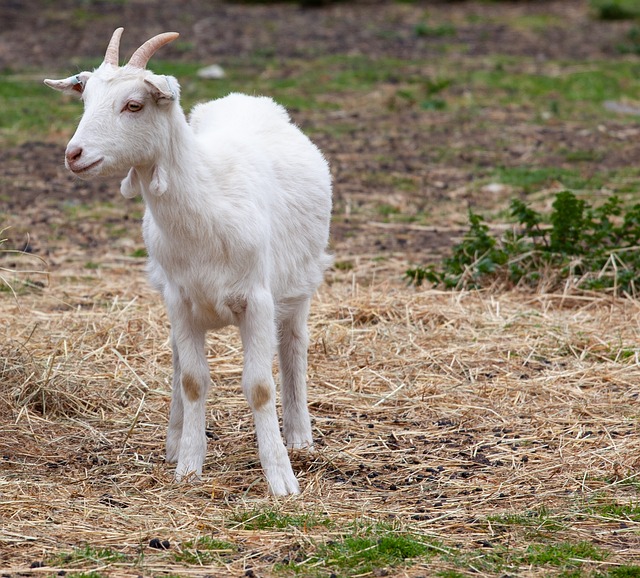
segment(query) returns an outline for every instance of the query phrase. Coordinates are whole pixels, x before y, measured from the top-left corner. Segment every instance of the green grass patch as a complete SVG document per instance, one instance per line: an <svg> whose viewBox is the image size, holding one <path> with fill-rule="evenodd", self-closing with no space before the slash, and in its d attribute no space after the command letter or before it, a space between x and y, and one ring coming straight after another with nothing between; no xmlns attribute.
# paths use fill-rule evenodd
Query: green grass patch
<svg viewBox="0 0 640 578"><path fill-rule="evenodd" d="M233 544L227 541L217 539L210 536L203 536L195 540L191 540L183 543L180 547L180 551L174 554L175 562L194 565L200 565L216 563L222 563L226 557L237 552L237 547Z"/></svg>
<svg viewBox="0 0 640 578"><path fill-rule="evenodd" d="M547 508L543 506L537 509L528 511L522 514L518 513L500 514L487 517L487 520L495 531L500 531L514 528L522 528L541 533L551 533L558 532L564 529L565 525L559 521L557 517Z"/></svg>
<svg viewBox="0 0 640 578"><path fill-rule="evenodd" d="M523 110L529 110L538 115L550 115L557 118L585 121L603 118L603 103L608 100L633 99L640 91L640 77L637 64L633 62L603 62L595 61L588 64L567 62L557 63L553 69L536 70L523 58L499 57L494 60L493 67L466 72L462 71L455 81L465 85L470 96L467 103L462 105L478 108L502 106L511 107L517 106ZM563 72L558 75L557 64Z"/></svg>
<svg viewBox="0 0 640 578"><path fill-rule="evenodd" d="M607 551L598 548L589 542L585 541L575 543L571 542L565 542L550 544L533 544L527 548L524 558L524 562L536 566L549 565L563 567L579 566L584 560L601 561L607 558L609 554Z"/></svg>
<svg viewBox="0 0 640 578"><path fill-rule="evenodd" d="M41 78L35 75L19 75L8 73L0 74L0 144L18 144L35 136L46 137L59 133L67 134L73 129L80 112L81 105L74 99L57 96L47 87L43 83Z"/></svg>
<svg viewBox="0 0 640 578"><path fill-rule="evenodd" d="M181 104L187 112L196 103L222 97L232 92L271 96L286 107L296 110L331 109L339 108L336 99L348 94L369 92L380 83L401 81L411 84L421 83L425 80L415 72L407 74L407 66L412 67L412 63L391 58L374 58L356 55L337 55L305 59L290 59L285 65L272 55L256 54L238 58L231 58L223 63L227 75L224 79L213 81L198 78L197 72L202 65L193 62L185 63L154 59L151 68L155 73L175 76L181 84ZM44 77L64 77L74 71L67 70L25 75L6 72L0 75L0 144L16 144L36 138L58 138L61 134L68 138L72 133L82 112L82 104L77 99L57 94L42 83ZM84 59L74 69L94 70L101 62L95 59Z"/></svg>
<svg viewBox="0 0 640 578"><path fill-rule="evenodd" d="M589 512L613 521L626 522L624 521L640 522L640 503L631 501L628 503L620 503L616 501L602 500L591 505L588 510Z"/></svg>
<svg viewBox="0 0 640 578"><path fill-rule="evenodd" d="M631 62L591 62L589 66L561 63L566 73L558 74L556 66L548 73L527 73L527 58L494 57L492 66L482 69L451 68L444 63L432 78L425 79L420 62L362 55L330 55L280 61L274 54L253 54L240 57L231 57L222 63L228 76L215 81L201 79L196 75L201 63L154 60L151 67L154 72L176 76L182 87L181 102L187 112L195 103L225 96L232 91L269 95L293 110L339 109L345 97L368 94L380 85L398 85L398 98L413 104L426 113L451 109L474 110L479 107L518 106L573 117L586 114L601 117L603 101L632 98L640 92L640 66ZM0 73L0 144L14 144L35 138L70 137L82 112L82 105L73 98L57 95L41 83L45 73L25 75ZM79 67L90 70L101 64L96 59L81 61ZM47 71L46 76L59 77L73 72L67 71ZM427 24L419 25L424 34L433 33ZM464 94L447 88L465 86Z"/></svg>
<svg viewBox="0 0 640 578"><path fill-rule="evenodd" d="M48 566L72 566L81 563L92 563L109 564L127 561L127 556L109 548L96 548L87 544L84 548L75 549L74 552L57 554L46 561Z"/></svg>
<svg viewBox="0 0 640 578"><path fill-rule="evenodd" d="M240 528L248 530L257 530L298 528L303 529L322 527L330 528L333 524L329 518L308 513L298 514L291 514L280 512L274 509L268 509L264 510L256 510L237 513L232 520L232 526L235 528Z"/></svg>
<svg viewBox="0 0 640 578"><path fill-rule="evenodd" d="M288 568L297 574L306 576L323 575L349 576L362 575L383 571L396 567L412 565L417 558L423 561L430 559L443 549L423 537L401 531L387 525L379 524L365 527L354 526L349 534L318 545L314 553L308 556L304 562Z"/></svg>
<svg viewBox="0 0 640 578"><path fill-rule="evenodd" d="M575 190L586 189L599 189L604 185L603 176L597 175L585 177L578 170L555 167L538 167L525 165L512 167L499 167L492 173L492 178L503 184L512 186L528 193L538 190L553 183L559 183L566 188Z"/></svg>
<svg viewBox="0 0 640 578"><path fill-rule="evenodd" d="M636 565L620 565L622 566L615 567L609 570L607 574L607 578L640 578L640 566Z"/></svg>

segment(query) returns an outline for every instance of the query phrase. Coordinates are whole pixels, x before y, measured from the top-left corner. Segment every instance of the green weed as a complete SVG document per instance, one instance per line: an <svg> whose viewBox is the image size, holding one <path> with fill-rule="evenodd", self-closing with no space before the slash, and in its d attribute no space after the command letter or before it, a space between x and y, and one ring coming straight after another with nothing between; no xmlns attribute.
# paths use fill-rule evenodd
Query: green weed
<svg viewBox="0 0 640 578"><path fill-rule="evenodd" d="M590 0L590 4L597 18L604 20L627 20L636 18L640 18L640 7L637 0Z"/></svg>
<svg viewBox="0 0 640 578"><path fill-rule="evenodd" d="M619 198L613 195L600 207L592 207L569 191L562 191L556 195L550 215L545 217L518 199L512 199L510 211L518 225L499 238L492 235L488 226L480 216L470 211L469 216L470 227L462 242L454 247L452 256L445 259L440 268L433 266L412 268L406 271L406 278L418 286L427 281L435 285L441 284L448 288L479 288L488 286L498 280L535 287L543 283L557 286L572 278L579 289L608 291L616 295L636 295L640 286L640 202L625 211Z"/></svg>
<svg viewBox="0 0 640 578"><path fill-rule="evenodd" d="M131 254L130 256L134 258L147 258L148 254L146 248L142 247L142 248L135 249Z"/></svg>
<svg viewBox="0 0 640 578"><path fill-rule="evenodd" d="M623 54L640 54L640 27L634 26L625 34L623 42L619 43L616 47L619 52Z"/></svg>
<svg viewBox="0 0 640 578"><path fill-rule="evenodd" d="M349 261L335 261L334 266L337 270L342 271L348 271L353 270L354 266L353 262Z"/></svg>

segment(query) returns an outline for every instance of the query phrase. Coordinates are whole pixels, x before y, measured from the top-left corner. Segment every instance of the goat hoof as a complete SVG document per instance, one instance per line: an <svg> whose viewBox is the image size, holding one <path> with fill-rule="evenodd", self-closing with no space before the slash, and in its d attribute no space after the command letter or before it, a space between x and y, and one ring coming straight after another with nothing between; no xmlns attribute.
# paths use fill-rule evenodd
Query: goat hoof
<svg viewBox="0 0 640 578"><path fill-rule="evenodd" d="M296 450L305 450L309 452L314 452L314 446L312 441L302 441L298 442L287 442L287 448L289 451Z"/></svg>
<svg viewBox="0 0 640 578"><path fill-rule="evenodd" d="M300 489L299 484L290 466L289 467L275 468L266 473L270 493L275 496L283 496L295 494L300 494Z"/></svg>
<svg viewBox="0 0 640 578"><path fill-rule="evenodd" d="M196 483L200 481L202 476L202 466L198 467L192 466L186 464L182 464L179 462L176 468L175 475L175 480L179 482Z"/></svg>
<svg viewBox="0 0 640 578"><path fill-rule="evenodd" d="M179 460L180 433L174 435L168 434L166 444L165 458L166 462L171 463L177 463Z"/></svg>

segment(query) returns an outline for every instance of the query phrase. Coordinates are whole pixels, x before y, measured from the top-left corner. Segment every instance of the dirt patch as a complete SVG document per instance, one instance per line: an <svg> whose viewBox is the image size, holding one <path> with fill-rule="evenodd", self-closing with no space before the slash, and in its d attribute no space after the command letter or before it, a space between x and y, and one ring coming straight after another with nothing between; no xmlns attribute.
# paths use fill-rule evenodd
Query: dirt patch
<svg viewBox="0 0 640 578"><path fill-rule="evenodd" d="M355 2L331 4L320 9L305 9L295 4L265 5L145 2L61 2L44 8L36 1L0 5L0 20L8 24L0 35L0 68L75 71L79 58L101 58L107 40L115 27L126 23L122 55L130 54L142 40L162 30L179 29L182 41L164 48L166 58L225 64L237 54L270 54L287 66L287 60L322 54L362 54L372 57L394 57L428 63L438 59L445 47L455 46L462 63L471 59L481 67L483 55L534 55L540 64L551 58L574 59L601 59L610 56L622 34L632 25L624 22L605 23L594 20L581 2L457 2L402 4L383 2ZM535 127L521 110L484 111L486 123L469 123L445 111L435 115L424 114L393 100L393 88L341 104L342 109L328 114L292 110L295 121L309 131L330 160L335 180L333 244L340 259L377 253L404 254L409 262L430 261L440 257L461 233L468 207L488 208L503 200L472 186L498 166L523 164L535 154L539 165L562 166L557 150L567 148L595 151L593 159L580 164L584 175L632 163L640 155L640 139L625 126L613 122L597 131L567 123ZM65 139L59 136L55 144L31 143L0 152L3 169L2 192L7 214L21 217L10 219L10 245L20 249L29 233L34 251L43 237L52 248L49 221L59 219L61 208L93 202L115 202L122 208L123 219L130 208L119 199L117 180L82 183L65 172L62 162ZM404 214L421 216L420 225L386 223L377 210L385 204ZM446 35L415 33L421 22L435 29L446 24L452 27ZM337 128L350 126L348 134L335 137ZM92 246L96 239L78 239L83 246Z"/></svg>
<svg viewBox="0 0 640 578"><path fill-rule="evenodd" d="M459 44L461 52L472 55L504 54L573 59L603 58L615 52L616 43L630 24L623 22L603 23L593 20L582 1L499 2L437 2L405 4L377 0L333 3L319 9L305 9L294 3L255 5L240 3L209 3L187 0L178 4L136 0L120 3L65 0L46 6L36 0L7 2L0 6L0 18L5 25L0 36L0 68L18 69L35 68L66 69L80 58L103 57L103 48L116 26L127 26L122 42L122 54L131 54L143 39L165 30L179 30L185 44L165 48L166 58L206 61L242 54L267 52L283 59L310 55L355 53L413 59L437 57L440 47L447 42ZM416 38L415 26L426 21L434 28L445 22L453 26L450 35ZM508 24L515 19L523 23L518 28ZM537 18L541 19L536 27L526 25Z"/></svg>

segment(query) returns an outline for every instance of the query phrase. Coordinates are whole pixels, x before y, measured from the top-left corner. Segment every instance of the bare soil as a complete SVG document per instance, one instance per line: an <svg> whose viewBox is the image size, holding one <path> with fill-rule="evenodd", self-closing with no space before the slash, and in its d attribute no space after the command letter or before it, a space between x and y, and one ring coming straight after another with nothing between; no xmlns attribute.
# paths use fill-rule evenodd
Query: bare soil
<svg viewBox="0 0 640 578"><path fill-rule="evenodd" d="M405 4L380 1L331 3L321 8L303 8L296 4L266 4L132 1L123 3L63 1L45 5L35 0L0 4L0 19L5 25L0 37L0 68L65 74L76 69L81 58L99 58L114 27L126 25L121 54L126 57L142 40L162 30L180 30L184 43L164 47L164 58L224 64L237 54L271 53L286 69L288 59L330 54L358 54L432 62L442 58L443 44L456 46L457 56L451 60L482 68L484 55L533 55L541 65L553 59L572 60L605 59L615 54L617 42L632 25L627 22L600 22L591 17L585 1L497 2L436 2ZM493 208L513 192L488 193L472 185L498 166L513 166L530 160L533 154L540 166L563 166L559 148L593 151L593 159L581 163L580 169L587 177L601 170L629 166L640 156L638 131L615 119L598 130L573 123L535 124L523 108L485 110L483 122L466 121L444 111L438 115L419 114L413 107L389 106L389 95L384 90L365 99L345 100L340 111L329 113L291 112L297 123L313 132L315 140L330 160L335 180L335 215L332 238L338 259L377 254L403 256L409 263L438 259L461 233L468 207ZM46 256L53 248L48 224L63 207L94 201L110 201L126 207L118 197L118 181L77 182L64 170L62 159L64 144L74 128L64 135L52 135L53 142L28 142L0 153L3 170L2 192L7 214L20 215L9 222L11 247L22 248L29 234L29 248ZM377 207L388 203L405 215L426 214L425 225L384 224ZM435 27L442 23L454 24L454 36L415 36L415 25L427 21ZM540 18L549 23L537 27L512 25L514 21ZM68 231L81 246L93 246L97 239ZM333 127L348 122L352 127L347 135L336 138ZM393 177L409 179L414 186L408 191L394 185ZM443 150L451 151L445 157L435 154Z"/></svg>

